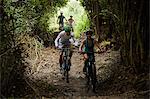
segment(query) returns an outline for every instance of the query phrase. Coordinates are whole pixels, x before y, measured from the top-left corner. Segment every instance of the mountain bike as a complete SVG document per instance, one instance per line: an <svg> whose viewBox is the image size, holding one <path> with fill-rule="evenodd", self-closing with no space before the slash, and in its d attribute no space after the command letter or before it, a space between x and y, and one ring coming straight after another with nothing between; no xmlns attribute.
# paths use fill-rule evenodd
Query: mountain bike
<svg viewBox="0 0 150 99"><path fill-rule="evenodd" d="M88 91L91 86L94 93L96 90L95 91L96 87L97 80L96 76L96 72L95 59L94 52L90 53L92 52L88 53L86 54L88 54L88 58L86 66L86 77L87 79Z"/></svg>
<svg viewBox="0 0 150 99"><path fill-rule="evenodd" d="M63 49L62 47L62 51L63 55L62 53L63 61L63 62L62 66L64 79L66 79L66 82L69 83L69 74L71 63L70 52L71 54L70 48L64 47Z"/></svg>

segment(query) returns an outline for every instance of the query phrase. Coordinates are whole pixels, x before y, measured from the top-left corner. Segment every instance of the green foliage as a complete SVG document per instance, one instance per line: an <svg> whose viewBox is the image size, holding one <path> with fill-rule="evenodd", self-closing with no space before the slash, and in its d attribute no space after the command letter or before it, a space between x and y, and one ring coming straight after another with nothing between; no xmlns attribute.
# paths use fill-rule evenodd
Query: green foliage
<svg viewBox="0 0 150 99"><path fill-rule="evenodd" d="M83 14L79 20L78 20L76 24L77 24L75 27L75 35L77 38L80 37L80 33L84 32L85 30L89 29L90 25L90 21L87 16L86 14L87 13Z"/></svg>
<svg viewBox="0 0 150 99"><path fill-rule="evenodd" d="M60 11L62 11L67 20L71 17L69 16L72 15L74 20L75 20L75 24L73 24L74 28L75 36L78 37L79 37L80 33L84 31L88 28L89 28L90 24L90 22L87 16L87 14L84 9L81 5L79 1L74 0L70 0L67 4L67 5L59 9L58 10L57 14L53 15L55 16L53 18L50 14L49 17L48 23L49 25L49 31L51 30L55 30L55 32L58 28L59 27L57 22L57 18L60 13ZM67 23L66 21L65 23Z"/></svg>
<svg viewBox="0 0 150 99"><path fill-rule="evenodd" d="M52 0L54 1L48 0L2 0L3 3L0 2L0 8L1 6L0 13L0 22L1 20L0 26L2 26L2 27L0 31L0 40L1 38L0 45L0 54L1 58L0 60L1 68L0 72L4 75L1 76L1 88L3 89L1 94L5 97L9 97L17 95L17 97L19 97L21 92L25 90L22 88L23 84L20 83L25 83L24 79L24 74L25 66L23 62L25 61L24 59L29 55L31 50L35 49L36 54L39 48L39 44L35 45L34 44L33 42L37 42L35 38L35 32L41 32L42 36L43 31L47 31L47 21L49 18L49 13L53 14L57 12L56 11L57 7L60 7L65 5L67 1L68 0ZM24 46L26 46L26 48L24 51ZM27 54L26 51L30 51ZM30 40L32 37L33 41ZM37 57L37 54L34 56Z"/></svg>

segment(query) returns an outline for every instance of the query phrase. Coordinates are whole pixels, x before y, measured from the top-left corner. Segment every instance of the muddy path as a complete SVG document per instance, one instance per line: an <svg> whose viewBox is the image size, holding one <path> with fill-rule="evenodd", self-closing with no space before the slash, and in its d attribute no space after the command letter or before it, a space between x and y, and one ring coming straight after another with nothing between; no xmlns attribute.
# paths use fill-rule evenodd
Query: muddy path
<svg viewBox="0 0 150 99"><path fill-rule="evenodd" d="M120 99L121 96L115 95L113 95L112 90L106 89L108 90L103 90L105 89L104 86L101 85L104 81L111 77L111 76L114 71L116 66L112 65L114 64L118 64L119 58L120 60L119 52L117 51L108 51L104 53L98 54L95 55L96 62L97 76L98 81L97 88L97 93L93 93L92 91L87 89L86 83L85 76L82 71L83 69L83 59L82 55L76 52L73 53L72 60L72 64L71 69L69 73L69 78L70 82L68 83L62 79L62 74L60 73L59 66L59 61L58 63L59 55L59 51L55 49L51 48L47 48L42 50L42 55L41 59L38 60L37 63L36 67L32 68L35 71L31 73L33 74L28 73L28 77L30 80L30 85L31 83L33 89L37 95L37 96L41 96L49 98L55 97L60 98L69 97L67 98L73 99L71 98L77 99L74 97L81 97L85 99L90 98L88 99L100 98L104 98L110 97L113 99Z"/></svg>

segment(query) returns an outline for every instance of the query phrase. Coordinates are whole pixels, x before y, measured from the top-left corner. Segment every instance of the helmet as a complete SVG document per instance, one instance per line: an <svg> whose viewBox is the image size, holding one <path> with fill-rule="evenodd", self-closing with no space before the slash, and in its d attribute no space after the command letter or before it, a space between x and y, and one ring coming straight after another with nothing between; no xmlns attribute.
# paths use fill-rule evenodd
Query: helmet
<svg viewBox="0 0 150 99"><path fill-rule="evenodd" d="M60 11L61 14L63 14L63 11Z"/></svg>
<svg viewBox="0 0 150 99"><path fill-rule="evenodd" d="M71 27L67 26L64 27L65 32L70 32L71 31Z"/></svg>
<svg viewBox="0 0 150 99"><path fill-rule="evenodd" d="M92 35L93 34L93 30L91 29L88 30L84 33L87 35Z"/></svg>

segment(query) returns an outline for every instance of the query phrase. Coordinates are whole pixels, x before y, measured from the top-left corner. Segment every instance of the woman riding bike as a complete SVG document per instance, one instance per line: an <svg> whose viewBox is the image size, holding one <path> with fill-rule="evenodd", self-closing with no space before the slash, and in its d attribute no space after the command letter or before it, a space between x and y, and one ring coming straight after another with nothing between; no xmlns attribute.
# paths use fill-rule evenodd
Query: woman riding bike
<svg viewBox="0 0 150 99"><path fill-rule="evenodd" d="M84 61L84 65L83 70L84 74L86 72L86 68L87 62L89 55L92 55L94 57L94 48L95 44L100 50L100 48L97 42L97 41L92 38L93 31L91 29L85 32L86 36L86 37L82 42L79 48L79 50L82 54L83 52ZM95 60L93 57L93 63ZM84 50L83 48L84 46Z"/></svg>

